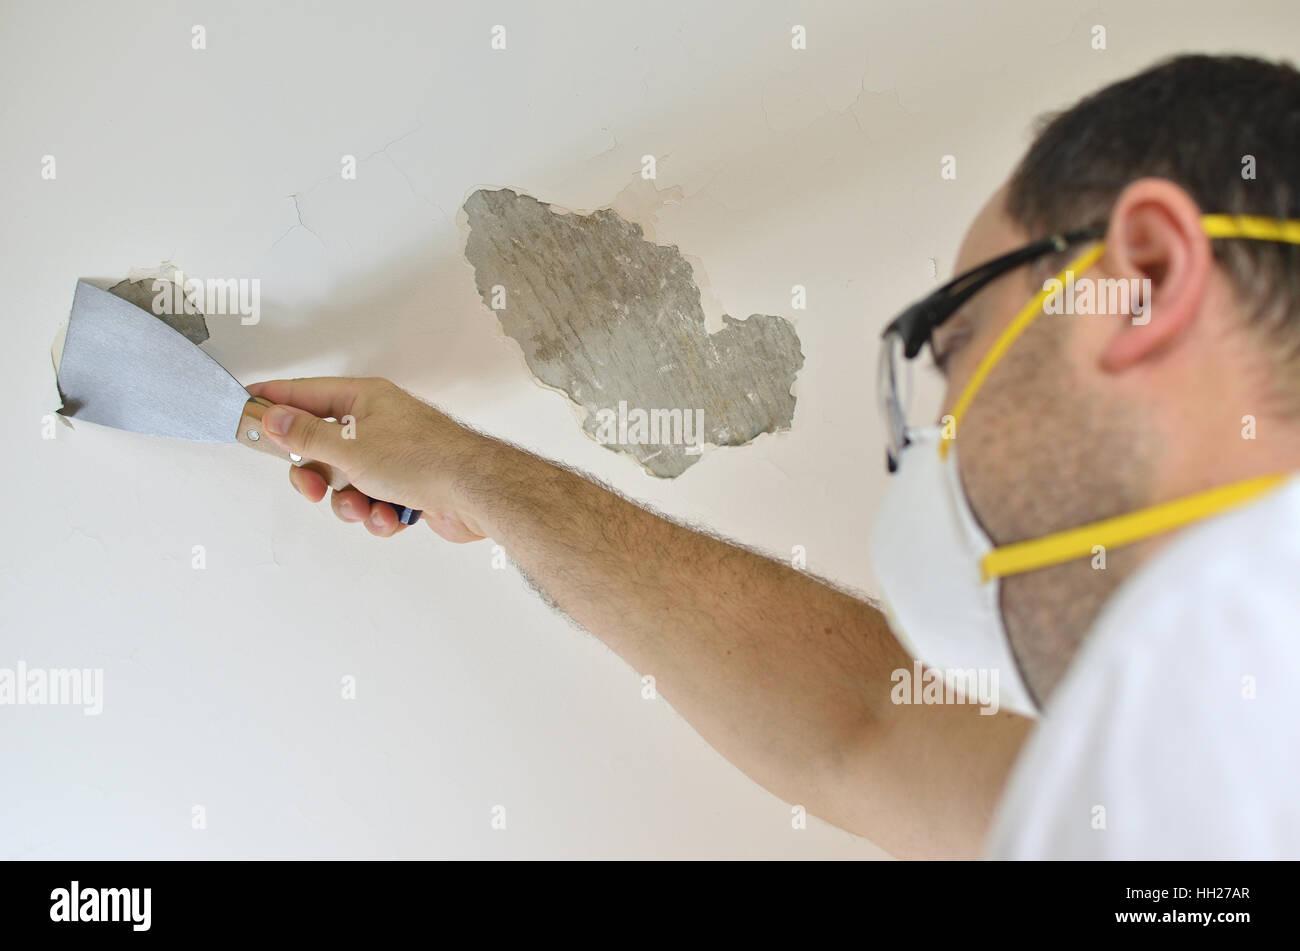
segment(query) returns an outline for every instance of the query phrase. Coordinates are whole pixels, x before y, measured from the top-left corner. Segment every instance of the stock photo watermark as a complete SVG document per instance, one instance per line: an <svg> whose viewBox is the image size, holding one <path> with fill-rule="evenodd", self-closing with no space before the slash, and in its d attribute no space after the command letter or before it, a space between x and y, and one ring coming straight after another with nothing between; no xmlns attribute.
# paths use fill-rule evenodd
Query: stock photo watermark
<svg viewBox="0 0 1300 951"><path fill-rule="evenodd" d="M83 886L78 880L72 880L68 888L56 888L51 893L50 921L66 923L129 923L135 932L150 931L152 888L96 888Z"/></svg>
<svg viewBox="0 0 1300 951"><path fill-rule="evenodd" d="M629 409L627 401L620 399L617 409L601 408L596 411L596 440L604 445L682 445L688 454L698 454L703 450L704 414L702 409L660 408L651 409L635 408Z"/></svg>
<svg viewBox="0 0 1300 951"><path fill-rule="evenodd" d="M1131 318L1133 325L1144 325L1150 322L1151 282L1149 278L1111 279L1098 279L1075 276L1074 270L1066 270L1064 282L1053 277L1044 282L1043 290L1049 292L1043 303L1043 314L1065 316L1125 316Z"/></svg>
<svg viewBox="0 0 1300 951"><path fill-rule="evenodd" d="M155 278L151 286L155 294L152 303L153 313L158 316L168 315L239 316L242 325L256 325L260 320L260 279L252 278L199 279L187 277L177 269L169 278Z"/></svg>
<svg viewBox="0 0 1300 951"><path fill-rule="evenodd" d="M966 704L980 706L980 715L993 715L999 711L999 674L996 668L926 668L917 660L910 668L896 668L891 674L891 700L896 705Z"/></svg>
<svg viewBox="0 0 1300 951"><path fill-rule="evenodd" d="M19 660L14 668L0 667L0 706L81 706L85 716L99 716L103 709L103 668L45 668L28 666L25 661Z"/></svg>

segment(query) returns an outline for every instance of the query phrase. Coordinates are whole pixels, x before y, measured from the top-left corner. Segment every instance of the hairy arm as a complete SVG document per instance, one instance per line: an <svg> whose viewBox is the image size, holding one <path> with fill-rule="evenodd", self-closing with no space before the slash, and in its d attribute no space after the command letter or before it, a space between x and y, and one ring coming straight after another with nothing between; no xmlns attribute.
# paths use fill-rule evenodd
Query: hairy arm
<svg viewBox="0 0 1300 951"><path fill-rule="evenodd" d="M332 424L298 413L282 440L293 451L340 466L367 494L422 506L432 527L453 541L494 537L545 598L611 647L640 673L654 675L657 689L715 749L775 795L904 857L977 856L999 793L1031 723L1007 712L983 717L975 705L893 705L890 673L912 665L876 607L782 563L672 522L577 473L468 429L383 381L329 380L264 383L255 392L321 416L355 415L357 438L346 445ZM371 532L390 535L397 527L353 489L334 494L334 510L350 522L376 515ZM294 484L313 501L325 495L324 481L307 470L293 469Z"/></svg>

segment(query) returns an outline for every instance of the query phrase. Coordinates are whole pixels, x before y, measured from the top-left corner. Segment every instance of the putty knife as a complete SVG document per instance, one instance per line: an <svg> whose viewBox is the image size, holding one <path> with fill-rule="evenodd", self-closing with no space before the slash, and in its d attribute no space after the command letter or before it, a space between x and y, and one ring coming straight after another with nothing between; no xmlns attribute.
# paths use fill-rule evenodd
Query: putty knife
<svg viewBox="0 0 1300 951"><path fill-rule="evenodd" d="M262 431L261 418L270 401L252 396L228 371L187 338L150 313L100 288L79 280L57 370L58 386L64 400L63 416L150 435L204 442L237 442L319 472L334 490L349 485L347 477L337 468L282 452ZM403 525L418 522L421 512L390 502Z"/></svg>

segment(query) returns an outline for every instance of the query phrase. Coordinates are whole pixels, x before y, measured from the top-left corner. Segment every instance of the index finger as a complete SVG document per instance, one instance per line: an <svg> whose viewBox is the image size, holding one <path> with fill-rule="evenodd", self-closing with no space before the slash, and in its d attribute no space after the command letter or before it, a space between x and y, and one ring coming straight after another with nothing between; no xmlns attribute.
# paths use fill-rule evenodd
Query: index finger
<svg viewBox="0 0 1300 951"><path fill-rule="evenodd" d="M350 412L358 392L359 379L342 377L322 377L266 381L249 385L245 388L252 396L259 396L273 403L296 407L322 418L340 418Z"/></svg>

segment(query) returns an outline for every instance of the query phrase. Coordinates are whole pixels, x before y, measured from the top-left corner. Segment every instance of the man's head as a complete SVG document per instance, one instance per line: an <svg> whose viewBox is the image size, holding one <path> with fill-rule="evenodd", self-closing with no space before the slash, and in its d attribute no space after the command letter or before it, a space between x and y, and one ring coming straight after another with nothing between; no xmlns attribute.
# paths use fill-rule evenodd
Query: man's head
<svg viewBox="0 0 1300 951"><path fill-rule="evenodd" d="M1300 219L1300 74L1288 66L1237 57L1188 56L1174 59L1092 95L1048 121L1009 180L979 214L962 245L957 273L1037 238L1105 222L1105 253L1086 276L1093 281L1118 281L1139 290L1144 321L1123 312L1109 316L1043 315L1016 341L983 384L961 422L959 463L972 508L994 543L1002 545L1062 531L1246 476L1300 467L1300 247L1272 242L1207 238L1200 217L1209 212ZM1052 691L1106 598L1162 538L1085 559L1003 579L1002 606L1009 634L1029 687L1041 701ZM983 356L1027 300L1080 248L1010 273L983 290L934 334L934 349L947 374L949 409ZM1242 438L1250 416L1257 439Z"/></svg>

